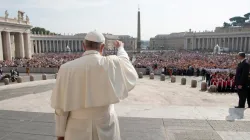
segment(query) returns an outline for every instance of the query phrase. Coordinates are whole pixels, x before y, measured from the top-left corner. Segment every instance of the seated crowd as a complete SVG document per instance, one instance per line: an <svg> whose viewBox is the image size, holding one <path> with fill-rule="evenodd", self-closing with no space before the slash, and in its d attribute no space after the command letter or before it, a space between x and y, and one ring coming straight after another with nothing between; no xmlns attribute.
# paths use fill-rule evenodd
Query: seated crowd
<svg viewBox="0 0 250 140"><path fill-rule="evenodd" d="M218 72L214 73L208 73L208 76L206 76L206 81L209 86L212 85L216 86L219 93L220 92L235 92L235 78L234 74L226 72Z"/></svg>
<svg viewBox="0 0 250 140"><path fill-rule="evenodd" d="M236 68L237 62L234 55L227 54L215 55L207 53L196 52L178 51L168 51L164 52L144 52L135 55L136 59L134 63L135 67L139 68L140 67L144 67L144 68L156 66L159 69L166 67L167 68L173 68L177 70L181 70L186 69L186 70L191 66L195 69L207 68L208 69L216 69L214 68L225 69ZM0 61L0 67L55 67L59 67L63 64L69 61L73 60L82 56L82 53L51 53L47 54L34 54L31 59L15 59L11 61ZM106 51L104 55L110 55L116 53L113 51ZM128 54L132 61L133 53Z"/></svg>
<svg viewBox="0 0 250 140"><path fill-rule="evenodd" d="M177 75L196 76L200 76L206 77L207 82L209 86L214 85L218 87L218 92L228 92L234 91L234 76L226 72L221 72L211 73L206 70L213 69L224 69L235 70L238 62L236 60L235 55L229 54L223 54L217 55L209 53L202 52L174 51L160 51L156 52L143 52L139 54L128 53L131 60L135 57L135 59L133 63L136 68L147 68L147 74L151 73L149 72L160 70L162 74L169 75ZM17 67L42 68L40 67L59 68L63 64L67 62L78 58L82 56L82 53L51 53L47 54L34 54L31 59L14 59L11 61L0 61L0 67ZM105 56L115 54L115 51L105 51L104 54Z"/></svg>

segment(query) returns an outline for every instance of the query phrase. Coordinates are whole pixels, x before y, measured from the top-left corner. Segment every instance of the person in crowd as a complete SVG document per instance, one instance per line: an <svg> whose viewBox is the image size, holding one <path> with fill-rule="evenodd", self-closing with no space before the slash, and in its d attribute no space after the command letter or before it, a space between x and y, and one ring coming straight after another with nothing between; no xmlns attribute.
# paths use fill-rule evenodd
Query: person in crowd
<svg viewBox="0 0 250 140"><path fill-rule="evenodd" d="M236 70L235 81L235 85L237 89L237 91L239 98L238 106L234 107L237 108L245 108L246 99L247 99L248 105L249 108L250 106L250 94L248 92L248 79L249 69L249 65L246 61L245 54L246 53L240 52L237 57L238 57L239 63Z"/></svg>
<svg viewBox="0 0 250 140"><path fill-rule="evenodd" d="M114 104L120 102L120 100L124 99L128 96L128 92L134 88L136 83L137 77L138 76L136 71L129 59L128 55L125 50L123 42L116 41L114 45L117 49L117 56L113 55L109 56L102 56L105 41L105 37L101 33L94 31L87 34L84 41L84 49L85 51L82 57L62 65L59 70L55 87L52 93L51 102L51 106L55 109L56 125L56 135L59 140L119 140L121 139L118 119L114 109Z"/></svg>
<svg viewBox="0 0 250 140"><path fill-rule="evenodd" d="M211 75L209 71L205 71L206 81L206 82L208 85L209 87L211 85L210 81L211 83Z"/></svg>
<svg viewBox="0 0 250 140"><path fill-rule="evenodd" d="M17 68L16 68L14 72L15 72L15 75L19 76L19 72Z"/></svg>
<svg viewBox="0 0 250 140"><path fill-rule="evenodd" d="M12 77L15 73L13 72L15 72L13 68L10 70L10 74Z"/></svg>
<svg viewBox="0 0 250 140"><path fill-rule="evenodd" d="M1 66L0 69L0 76L3 75L3 70Z"/></svg>

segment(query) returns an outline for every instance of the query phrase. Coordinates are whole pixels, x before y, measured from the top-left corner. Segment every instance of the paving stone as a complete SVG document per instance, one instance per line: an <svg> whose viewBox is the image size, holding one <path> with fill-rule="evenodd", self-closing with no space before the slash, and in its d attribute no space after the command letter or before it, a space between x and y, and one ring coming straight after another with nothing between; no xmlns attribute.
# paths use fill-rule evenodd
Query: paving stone
<svg viewBox="0 0 250 140"><path fill-rule="evenodd" d="M211 120L213 121L208 121L211 126L212 126L214 130L219 131L237 131L246 132L250 132L250 127L249 129L250 122L244 121L235 121L231 122L229 121L225 121Z"/></svg>
<svg viewBox="0 0 250 140"><path fill-rule="evenodd" d="M210 126L206 120L190 120L182 119L184 120L178 119L163 119L165 128L171 130L212 130L214 129Z"/></svg>
<svg viewBox="0 0 250 140"><path fill-rule="evenodd" d="M11 133L10 131L6 131L2 130L4 131L0 131L0 139L1 140L1 138L2 138Z"/></svg>
<svg viewBox="0 0 250 140"><path fill-rule="evenodd" d="M31 121L32 119L39 116L40 114L41 116L41 113L31 112L14 111L2 110L0 110L0 118L4 119L8 119L21 120Z"/></svg>
<svg viewBox="0 0 250 140"><path fill-rule="evenodd" d="M45 113L41 115L40 115L32 120L32 122L47 122L54 123L55 121L55 117L53 113Z"/></svg>
<svg viewBox="0 0 250 140"><path fill-rule="evenodd" d="M54 87L54 84L48 84L44 85L31 87L25 87L21 88L11 89L0 90L0 101L16 97L18 97L30 94L34 94L44 92L50 90Z"/></svg>
<svg viewBox="0 0 250 140"><path fill-rule="evenodd" d="M162 119L143 118L130 118L120 117L119 120L120 124L121 136L123 140L165 140L165 130L164 128Z"/></svg>
<svg viewBox="0 0 250 140"><path fill-rule="evenodd" d="M160 129L164 128L163 122L162 119L145 118L126 118L123 117L119 118L119 120L120 126L124 126L126 127L121 127L121 129L126 129L128 131L134 131L134 130L139 128L152 129Z"/></svg>
<svg viewBox="0 0 250 140"><path fill-rule="evenodd" d="M31 134L46 135L54 136L55 132L55 124L53 123L37 122L30 122L28 123L27 123L23 125L22 125L18 128L14 129L14 132L23 133Z"/></svg>
<svg viewBox="0 0 250 140"><path fill-rule="evenodd" d="M27 121L23 121L13 120L8 120L0 119L0 132L8 132L6 131L11 132L16 128L19 128L20 126L25 124L26 122L27 124Z"/></svg>
<svg viewBox="0 0 250 140"><path fill-rule="evenodd" d="M0 140L56 140L56 137L43 135L35 135L31 134L15 133L11 133L11 134L7 136Z"/></svg>
<svg viewBox="0 0 250 140"><path fill-rule="evenodd" d="M140 129L136 129L136 131L129 131L129 132L121 130L121 134L122 140L166 140L166 138L165 134L164 129L156 129L152 130L144 129L144 131L139 131L143 129L142 128Z"/></svg>
<svg viewBox="0 0 250 140"><path fill-rule="evenodd" d="M167 136L166 140L223 140L218 133L212 130L166 130L166 136Z"/></svg>
<svg viewBox="0 0 250 140"><path fill-rule="evenodd" d="M217 131L217 133L221 136L223 140L249 140L250 138L250 133L248 132L231 132L221 131Z"/></svg>

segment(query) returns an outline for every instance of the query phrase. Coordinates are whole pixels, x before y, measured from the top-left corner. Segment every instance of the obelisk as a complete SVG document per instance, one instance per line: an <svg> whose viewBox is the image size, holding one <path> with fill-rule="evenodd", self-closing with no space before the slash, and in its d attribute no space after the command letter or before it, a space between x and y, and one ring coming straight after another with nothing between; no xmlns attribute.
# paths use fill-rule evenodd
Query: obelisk
<svg viewBox="0 0 250 140"><path fill-rule="evenodd" d="M140 9L138 6L138 15L137 28L137 53L140 53L141 47L141 30L140 17Z"/></svg>

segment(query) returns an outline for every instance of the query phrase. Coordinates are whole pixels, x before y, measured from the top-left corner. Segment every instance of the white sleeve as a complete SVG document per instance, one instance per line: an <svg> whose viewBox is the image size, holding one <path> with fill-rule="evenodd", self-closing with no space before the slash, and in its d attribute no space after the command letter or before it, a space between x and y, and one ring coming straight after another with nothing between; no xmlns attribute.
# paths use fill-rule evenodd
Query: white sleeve
<svg viewBox="0 0 250 140"><path fill-rule="evenodd" d="M119 58L121 66L122 66L124 77L125 75L125 82L124 82L126 86L128 91L132 90L134 87L136 83L137 78L138 76L136 71L133 65L132 66L132 62L130 62L129 57L126 51L125 51L123 46L121 46L118 48L117 57Z"/></svg>
<svg viewBox="0 0 250 140"><path fill-rule="evenodd" d="M117 55L119 58L122 57L127 58L129 61L129 59L128 55L123 46L121 46L118 48Z"/></svg>
<svg viewBox="0 0 250 140"><path fill-rule="evenodd" d="M68 116L69 114L69 112L63 112L62 110L58 109L55 110L55 114L56 128L55 126L56 131L55 132L57 137L64 137L65 135L66 128Z"/></svg>

